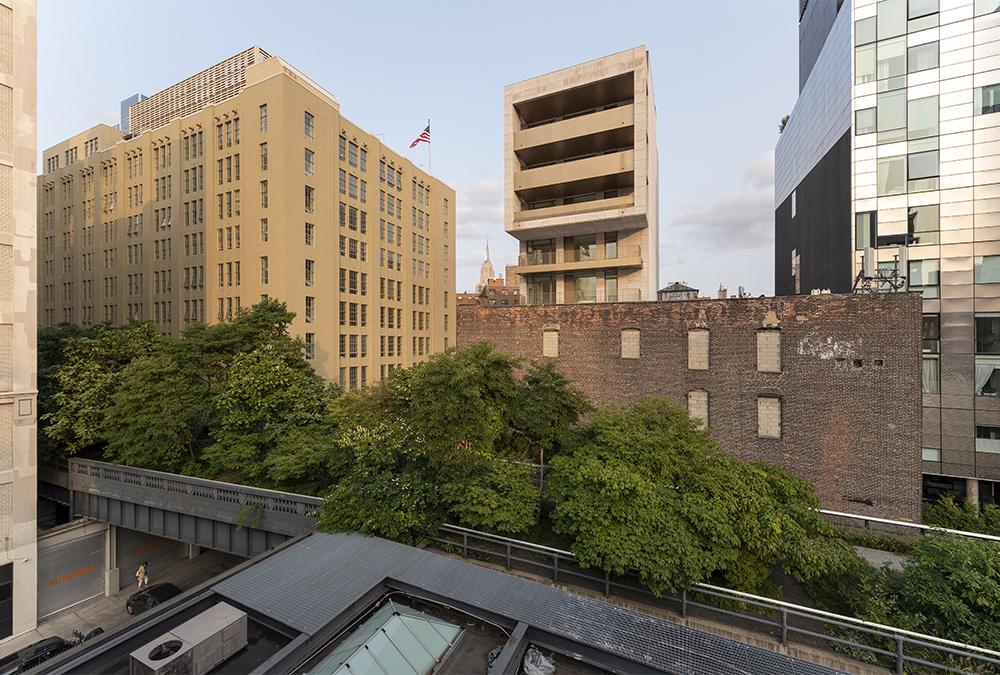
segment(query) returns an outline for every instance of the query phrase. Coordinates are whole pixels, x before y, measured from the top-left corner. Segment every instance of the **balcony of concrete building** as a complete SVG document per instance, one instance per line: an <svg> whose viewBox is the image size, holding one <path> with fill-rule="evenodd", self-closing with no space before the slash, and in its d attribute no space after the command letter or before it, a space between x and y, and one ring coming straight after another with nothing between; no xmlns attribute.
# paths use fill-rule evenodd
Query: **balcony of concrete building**
<svg viewBox="0 0 1000 675"><path fill-rule="evenodd" d="M523 168L525 168L593 153L615 147L632 147L634 143L634 105L627 104L540 126L514 131L513 149Z"/></svg>
<svg viewBox="0 0 1000 675"><path fill-rule="evenodd" d="M631 245L625 246L604 244L592 249L540 250L529 251L520 255L517 266L511 268L512 272L521 275L544 274L574 272L589 270L630 269L641 268L643 264L640 247Z"/></svg>
<svg viewBox="0 0 1000 675"><path fill-rule="evenodd" d="M544 199L551 199L603 189L631 188L634 183L633 173L634 167L633 159L634 151L630 149L615 149L593 156L561 162L530 169L515 170L513 179L515 192L522 201L529 203Z"/></svg>
<svg viewBox="0 0 1000 675"><path fill-rule="evenodd" d="M630 104L634 101L634 73L629 72L515 103L514 108L517 114L520 128L525 129L553 124L561 121L595 113L604 110Z"/></svg>
<svg viewBox="0 0 1000 675"><path fill-rule="evenodd" d="M560 275L545 274L526 277L527 286L526 305L564 304L589 304L611 302L638 302L643 300L641 288L619 288L618 279L614 277L614 285L608 277L603 279L600 285L595 274L573 275Z"/></svg>
<svg viewBox="0 0 1000 675"><path fill-rule="evenodd" d="M527 205L526 209L514 212L513 221L516 229L529 229L544 220L597 211L626 209L634 205L634 195L631 187L586 193L582 195L573 195L565 199L540 200Z"/></svg>

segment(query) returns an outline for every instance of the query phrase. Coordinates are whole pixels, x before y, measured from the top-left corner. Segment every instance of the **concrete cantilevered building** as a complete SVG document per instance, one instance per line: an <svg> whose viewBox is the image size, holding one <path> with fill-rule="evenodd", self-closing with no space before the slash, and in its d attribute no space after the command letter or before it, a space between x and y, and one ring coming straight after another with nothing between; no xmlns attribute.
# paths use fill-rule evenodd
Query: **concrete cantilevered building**
<svg viewBox="0 0 1000 675"><path fill-rule="evenodd" d="M655 299L658 286L658 157L656 139L656 116L649 56L645 46L638 47L506 86L504 93L505 230L520 241L519 264L513 269L520 277L520 293L532 304L634 301Z"/></svg>

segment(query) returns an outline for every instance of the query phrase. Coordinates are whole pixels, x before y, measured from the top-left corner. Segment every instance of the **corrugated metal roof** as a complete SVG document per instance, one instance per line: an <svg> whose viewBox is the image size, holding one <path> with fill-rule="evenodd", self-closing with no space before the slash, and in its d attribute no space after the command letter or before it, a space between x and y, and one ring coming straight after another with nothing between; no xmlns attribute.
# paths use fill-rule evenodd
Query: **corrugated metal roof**
<svg viewBox="0 0 1000 675"><path fill-rule="evenodd" d="M391 579L485 610L620 657L674 673L766 673L824 674L841 672L720 637L481 566L381 539L352 534L315 534L212 587L217 593L308 634L315 634L383 580Z"/></svg>

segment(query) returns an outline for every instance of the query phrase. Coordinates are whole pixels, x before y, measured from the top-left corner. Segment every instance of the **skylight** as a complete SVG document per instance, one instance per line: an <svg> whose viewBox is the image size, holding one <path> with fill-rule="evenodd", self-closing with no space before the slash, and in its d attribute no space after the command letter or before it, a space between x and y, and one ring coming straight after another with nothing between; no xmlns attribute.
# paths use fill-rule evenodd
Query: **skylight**
<svg viewBox="0 0 1000 675"><path fill-rule="evenodd" d="M422 675L430 673L461 635L462 628L390 600L352 632L336 649L309 671L310 675L398 675L411 673Z"/></svg>

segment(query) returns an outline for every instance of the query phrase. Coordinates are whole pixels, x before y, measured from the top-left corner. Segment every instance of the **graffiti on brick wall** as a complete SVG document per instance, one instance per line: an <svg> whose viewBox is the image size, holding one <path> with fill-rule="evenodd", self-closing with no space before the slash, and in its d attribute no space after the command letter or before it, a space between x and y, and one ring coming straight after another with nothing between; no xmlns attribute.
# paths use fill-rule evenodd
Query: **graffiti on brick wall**
<svg viewBox="0 0 1000 675"><path fill-rule="evenodd" d="M798 340L798 355L803 356L813 356L823 360L855 358L855 346L853 341L837 340L830 336L824 336L817 333L811 333Z"/></svg>

